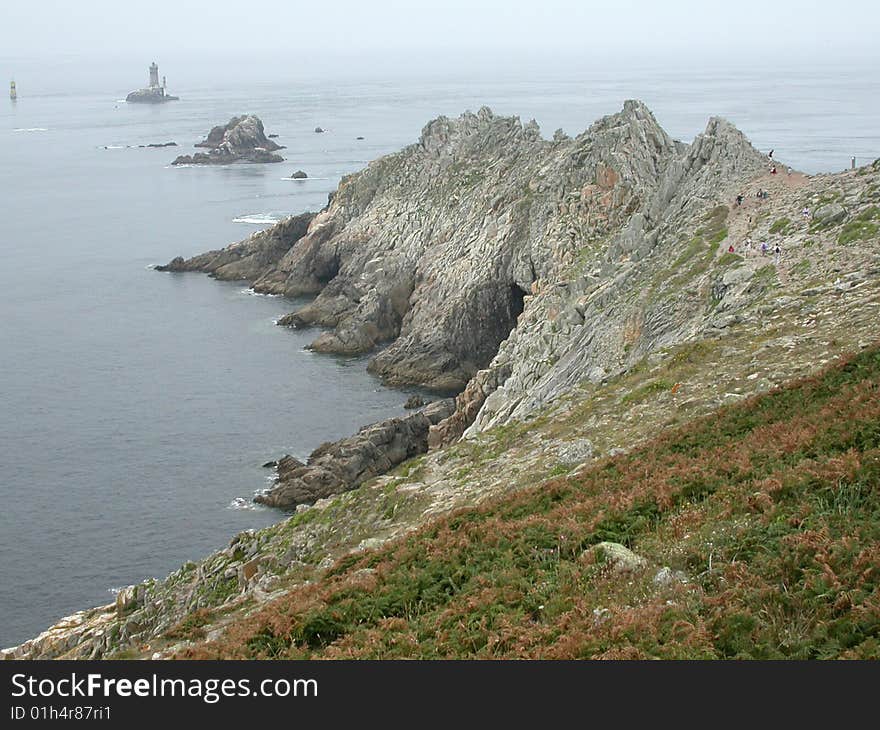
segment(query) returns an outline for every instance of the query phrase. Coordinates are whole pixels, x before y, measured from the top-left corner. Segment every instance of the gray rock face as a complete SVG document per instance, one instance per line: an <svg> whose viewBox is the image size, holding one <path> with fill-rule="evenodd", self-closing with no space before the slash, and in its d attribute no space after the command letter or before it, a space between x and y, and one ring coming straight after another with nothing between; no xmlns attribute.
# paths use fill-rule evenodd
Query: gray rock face
<svg viewBox="0 0 880 730"><path fill-rule="evenodd" d="M820 207L813 215L813 220L822 225L832 225L840 222L844 220L846 216L846 209L838 202L833 202Z"/></svg>
<svg viewBox="0 0 880 730"><path fill-rule="evenodd" d="M286 457L278 462L278 481L266 494L256 497L255 501L278 508L292 509L301 504L310 504L322 498L355 488L367 480L384 473L407 459L427 451L427 437L430 426L451 415L454 405L452 398L432 403L421 411L402 418L394 418L362 428L357 434L333 443L326 443L316 449L304 464L291 457Z"/></svg>
<svg viewBox="0 0 880 730"><path fill-rule="evenodd" d="M691 335L706 306L683 289L656 302L647 301L645 279L664 258L679 258L682 222L701 219L765 168L765 159L732 124L714 117L690 146L671 140L642 103L628 100L620 112L600 119L581 135L543 140L535 123L494 115L488 108L453 119L441 117L426 125L418 142L343 179L326 209L314 217L305 233L282 256L249 277L257 290L290 296L317 294L313 302L279 321L282 325L323 328L311 345L316 351L347 354L368 353L383 345L368 367L390 384L416 384L460 395L453 419L432 429L432 446L535 412L585 378L611 376L652 349ZM217 268L198 257L175 266L210 271Z"/></svg>
<svg viewBox="0 0 880 730"><path fill-rule="evenodd" d="M291 176L292 179L307 179L308 175L304 171L300 170L296 170Z"/></svg>
<svg viewBox="0 0 880 730"><path fill-rule="evenodd" d="M210 153L196 153L192 155L181 155L171 164L228 164L241 161L261 163L283 162L283 157L273 153L283 147L266 137L262 121L256 115L244 115L239 117L234 117L225 125L216 126L211 130L206 139L194 146L210 149Z"/></svg>
<svg viewBox="0 0 880 730"><path fill-rule="evenodd" d="M157 271L174 272L197 271L208 273L221 280L246 280L258 283L263 273L272 268L307 231L314 214L305 213L287 218L269 229L252 234L249 238L220 250L211 251L187 260L177 257L166 265L156 267Z"/></svg>

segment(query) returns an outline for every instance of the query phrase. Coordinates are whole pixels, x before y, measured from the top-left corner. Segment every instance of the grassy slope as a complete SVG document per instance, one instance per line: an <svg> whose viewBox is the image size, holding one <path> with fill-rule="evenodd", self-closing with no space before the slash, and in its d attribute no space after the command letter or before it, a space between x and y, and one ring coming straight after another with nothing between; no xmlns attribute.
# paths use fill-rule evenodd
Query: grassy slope
<svg viewBox="0 0 880 730"><path fill-rule="evenodd" d="M231 627L222 639L188 648L186 657L539 658L820 658L880 656L880 347L872 347L815 377L729 407L663 435L627 454L605 459L575 476L563 477L477 507L456 512L378 550L344 557L317 582L294 590ZM624 543L648 560L648 568L621 574L585 550L603 539ZM659 586L654 578L661 565L686 572L688 580Z"/></svg>

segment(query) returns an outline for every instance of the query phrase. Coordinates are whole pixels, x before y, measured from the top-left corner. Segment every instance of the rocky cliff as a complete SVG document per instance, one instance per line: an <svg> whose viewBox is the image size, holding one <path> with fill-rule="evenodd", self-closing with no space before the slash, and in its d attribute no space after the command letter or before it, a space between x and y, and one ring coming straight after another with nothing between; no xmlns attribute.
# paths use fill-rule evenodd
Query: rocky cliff
<svg viewBox="0 0 880 730"><path fill-rule="evenodd" d="M238 535L228 548L159 580L128 589L116 605L77 614L37 639L7 653L12 656L172 655L188 642L219 637L257 608L318 577L338 559L395 540L452 509L589 469L593 459L626 451L663 430L813 371L876 340L880 282L880 163L835 175L771 174L764 159L730 123L714 118L690 145L670 140L643 104L628 101L619 113L601 119L576 138L542 139L536 125L482 111L428 123L417 143L344 179L324 210L289 219L238 244L164 267L248 281L260 291L315 298L282 321L290 326L320 328L312 347L323 352L373 352L370 368L392 383L415 383L458 392L453 413L417 423L415 449L394 438L412 429L384 424L336 444L336 455L358 457L345 468L322 449L305 465L288 463L279 473L279 493L302 505L294 516L272 527ZM330 490L303 495L313 478L307 467L328 468ZM366 442L397 454L377 469L384 456Z"/></svg>
<svg viewBox="0 0 880 730"><path fill-rule="evenodd" d="M256 115L244 115L238 117L234 117L226 124L213 127L206 139L194 146L210 149L208 153L200 153L179 156L171 163L175 165L186 164L228 164L241 161L261 163L281 162L284 158L273 152L284 148L265 136L263 122Z"/></svg>

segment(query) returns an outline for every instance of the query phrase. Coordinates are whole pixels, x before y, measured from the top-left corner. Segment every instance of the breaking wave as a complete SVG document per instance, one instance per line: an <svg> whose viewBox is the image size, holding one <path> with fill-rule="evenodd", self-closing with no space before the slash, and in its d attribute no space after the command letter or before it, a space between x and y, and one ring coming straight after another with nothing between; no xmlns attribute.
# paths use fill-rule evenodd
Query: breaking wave
<svg viewBox="0 0 880 730"><path fill-rule="evenodd" d="M262 225L270 225L279 222L279 218L270 214L253 214L236 217L232 219L232 222L237 223L242 223Z"/></svg>

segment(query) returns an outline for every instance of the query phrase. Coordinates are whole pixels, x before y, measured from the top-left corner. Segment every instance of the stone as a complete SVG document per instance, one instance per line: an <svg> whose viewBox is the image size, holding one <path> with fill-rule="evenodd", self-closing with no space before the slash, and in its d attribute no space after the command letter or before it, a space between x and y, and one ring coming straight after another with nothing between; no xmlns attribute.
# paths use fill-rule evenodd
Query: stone
<svg viewBox="0 0 880 730"><path fill-rule="evenodd" d="M324 133L325 130L319 126L314 129L314 132L320 134L320 133Z"/></svg>
<svg viewBox="0 0 880 730"><path fill-rule="evenodd" d="M312 452L305 465L289 456L279 460L277 481L268 491L255 497L255 502L282 509L292 510L303 504L310 504L334 494L354 489L373 477L383 474L407 459L428 451L428 429L451 414L455 406L452 398L432 402L421 410L406 417L389 419L363 428L354 435L338 441L322 444Z"/></svg>
<svg viewBox="0 0 880 730"><path fill-rule="evenodd" d="M419 408L426 405L426 401L419 395L412 395L405 401L404 406L405 409L414 409Z"/></svg>
<svg viewBox="0 0 880 730"><path fill-rule="evenodd" d="M208 153L196 153L192 155L179 155L171 165L191 164L230 164L236 162L273 163L284 161L282 157L274 152L284 148L265 136L263 122L255 115L244 115L238 117L234 117L226 124L213 127L206 138L194 146L209 149Z"/></svg>
<svg viewBox="0 0 880 730"><path fill-rule="evenodd" d="M823 226L829 226L843 221L847 217L846 209L838 202L834 202L825 205L817 209L813 214L813 219L815 225L817 223Z"/></svg>
<svg viewBox="0 0 880 730"><path fill-rule="evenodd" d="M588 556L597 563L609 566L615 573L632 573L646 568L648 564L646 559L638 555L621 544L614 542L602 542L593 546L584 552L584 557Z"/></svg>
<svg viewBox="0 0 880 730"><path fill-rule="evenodd" d="M298 170L293 173L289 176L293 179L305 179L309 176L305 172L301 170Z"/></svg>
<svg viewBox="0 0 880 730"><path fill-rule="evenodd" d="M656 573L653 579L654 584L660 586L667 587L677 583L688 583L689 581L687 574L679 570L673 570L667 566L664 566Z"/></svg>

